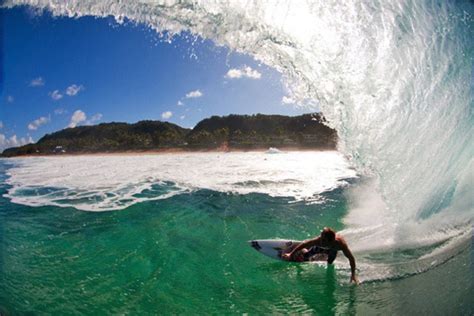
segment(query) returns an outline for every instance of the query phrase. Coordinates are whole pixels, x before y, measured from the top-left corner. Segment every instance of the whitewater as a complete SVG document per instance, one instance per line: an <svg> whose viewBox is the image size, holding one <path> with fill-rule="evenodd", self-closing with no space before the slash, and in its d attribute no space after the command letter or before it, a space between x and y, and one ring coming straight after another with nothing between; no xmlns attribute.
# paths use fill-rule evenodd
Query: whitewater
<svg viewBox="0 0 474 316"><path fill-rule="evenodd" d="M176 216L192 227L195 215L204 228L207 220L215 221L215 228L223 226L224 245L233 245L217 257L224 267L217 283L224 279L228 302L242 303L240 313L253 309L234 297L238 292L230 276L243 276L249 271L237 269L241 262L230 255L239 247L238 238L258 237L286 237L291 234L305 238L315 234L313 223L319 214L309 214L308 205L338 205L333 208L342 216L322 214L320 218L340 228L357 258L362 281L369 282L397 279L402 281L365 288L362 296L379 295L378 313L388 304L390 312L406 305L407 295L422 280L416 300L426 292L430 299L438 298L446 310L408 309L412 313L449 311L454 293L472 294L472 283L460 290L455 286L472 277L471 265L474 212L473 69L474 5L468 1L174 1L145 1L89 0L81 1L7 0L2 3L6 9L26 5L39 13L45 11L57 16L75 18L90 16L100 18L112 16L120 24L134 23L147 25L166 41L172 41L175 35L192 34L190 41L209 38L217 45L248 55L282 73L289 96L307 109L320 109L339 136L339 152L266 154L254 153L168 155L153 156L30 158L7 161L5 197L20 205L73 207L80 210L113 212L81 212L89 215L73 215L93 226L98 214L106 214L111 223L127 214L133 226L135 218L126 211L149 214L139 206L158 201L176 212ZM261 227L251 221L253 215L228 215L229 208L223 207L226 219L221 221L204 213L186 214L187 204L181 200L188 196L197 206L202 202L202 189L228 195L228 200L244 206L248 198L259 212L277 220L269 224L264 216ZM282 270L257 259L247 262L256 280L270 271L281 276ZM309 267L296 271L288 269L294 288L317 277ZM177 235L186 241L187 235L156 220L153 227L146 226L150 236L154 233ZM311 310L298 308L311 299L303 297L287 297L290 309L271 309L275 313ZM337 273L347 275L348 267L345 258L337 258ZM285 282L273 277L270 281L277 290ZM444 275L452 276L443 285L435 282ZM260 194L276 199L259 204L260 198ZM283 224L292 223L294 230L280 230ZM352 297L340 299L344 306L350 306ZM206 270L206 261L192 271ZM190 258L199 263L203 253ZM340 188L344 188L343 198L336 194ZM183 207L168 206L168 200ZM159 214L160 220L169 219L166 214ZM325 299L336 302L331 293ZM146 261L142 270L151 269ZM276 212L277 207L289 212ZM293 216L303 220L292 222ZM194 284L208 278L207 274Z"/></svg>
<svg viewBox="0 0 474 316"><path fill-rule="evenodd" d="M73 207L86 211L102 211L121 210L140 202L169 198L177 194L182 194L204 189L235 194L261 193L274 197L290 197L296 202L321 203L321 193L347 186L348 182L356 178L356 173L339 152L288 152L275 154L261 152L205 153L192 153L145 155L103 155L35 158L15 159L7 173L9 177L5 182L11 186L6 196L16 203L32 206L52 205L62 207Z"/></svg>
<svg viewBox="0 0 474 316"><path fill-rule="evenodd" d="M3 6L31 5L34 9L51 11L53 15L77 18L84 16L106 17L113 16L119 24L128 21L146 24L169 40L175 35L185 31L249 55L281 72L292 98L307 107L319 107L340 136L339 150L349 157L359 173L374 179L365 187L363 200L356 200L346 219L349 232L358 231L385 237L388 248L403 244L416 248L418 238L406 237L418 232L421 245L425 236L443 236L444 240L461 235L469 235L474 215L473 184L473 118L472 41L473 29L472 6L469 2L409 1L382 2L336 1L295 2L289 1L268 2L264 1L136 1L132 3L117 1L10 1Z"/></svg>

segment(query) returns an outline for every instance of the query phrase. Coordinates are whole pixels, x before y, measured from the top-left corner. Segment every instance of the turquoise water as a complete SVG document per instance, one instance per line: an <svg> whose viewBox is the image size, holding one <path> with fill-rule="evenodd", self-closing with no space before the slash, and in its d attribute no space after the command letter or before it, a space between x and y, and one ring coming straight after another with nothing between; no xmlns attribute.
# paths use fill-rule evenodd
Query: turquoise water
<svg viewBox="0 0 474 316"><path fill-rule="evenodd" d="M6 0L7 8L25 4L66 17L115 17L119 24L128 21L145 24L155 31L173 35L184 31L249 55L281 72L290 97L305 106L321 110L339 136L339 149L363 177L348 187L334 180L334 170L348 171L344 165L324 173L330 157L318 164L310 157L290 163L285 155L278 163L259 156L236 158L222 168L216 162L226 158L201 159L173 161L118 159L124 163L115 169L116 162L86 160L25 162L9 180L13 190L2 182L2 191L10 196L0 198L2 265L0 295L2 310L8 313L33 313L92 314L109 313L244 314L290 313L327 314L450 314L474 315L472 227L473 220L474 120L472 67L473 63L473 1L299 1L194 2L168 1L127 2L112 0L73 2L50 0ZM279 237L301 239L317 234L324 225L342 229L356 255L362 284L357 287L348 284L349 272L343 259L333 267L271 261L246 245L248 239ZM155 184L142 198L136 193ZM112 210L116 211L95 213L83 211Z"/></svg>
<svg viewBox="0 0 474 316"><path fill-rule="evenodd" d="M74 209L48 206L34 208L12 203L4 197L0 198L1 275L0 284L0 311L6 314L102 314L106 313L143 314L232 314L305 313L321 315L344 314L412 314L416 313L441 314L470 314L474 313L473 289L473 253L470 247L447 262L425 273L393 280L364 283L358 286L348 285L349 273L346 268L279 262L261 255L247 245L247 240L258 238L290 237L300 239L316 234L325 225L343 229L341 220L347 211L347 201L342 188L323 194L325 203L308 205L304 202L293 202L288 198L275 198L262 194L241 195L204 190L179 195L163 200L139 203L120 211L106 212L85 212ZM5 178L5 164L1 163L2 184ZM0 190L2 195L6 193L7 185L1 184Z"/></svg>

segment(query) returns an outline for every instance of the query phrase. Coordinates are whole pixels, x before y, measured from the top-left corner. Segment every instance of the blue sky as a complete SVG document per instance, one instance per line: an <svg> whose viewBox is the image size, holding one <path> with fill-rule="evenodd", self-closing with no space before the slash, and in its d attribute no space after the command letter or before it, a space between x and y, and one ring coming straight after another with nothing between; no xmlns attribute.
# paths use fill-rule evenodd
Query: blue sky
<svg viewBox="0 0 474 316"><path fill-rule="evenodd" d="M203 41L187 34L175 37L170 44L145 26L132 23L118 24L111 18L99 19L88 17L77 19L51 17L48 13L37 15L24 7L8 10L0 10L3 29L3 63L0 102L0 150L37 140L46 134L68 127L105 122L135 122L146 119L168 121L184 127L192 127L202 119L214 115L265 113L271 114L298 115L309 111L296 107L287 97L278 72L255 61L248 56L230 52L225 48L215 46L209 41Z"/></svg>

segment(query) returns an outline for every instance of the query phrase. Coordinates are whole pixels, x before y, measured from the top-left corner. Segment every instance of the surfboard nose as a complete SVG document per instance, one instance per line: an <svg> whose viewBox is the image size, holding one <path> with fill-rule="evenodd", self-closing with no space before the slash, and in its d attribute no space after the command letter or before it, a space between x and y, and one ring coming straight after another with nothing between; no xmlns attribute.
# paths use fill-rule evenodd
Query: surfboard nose
<svg viewBox="0 0 474 316"><path fill-rule="evenodd" d="M250 246L257 250L260 250L261 248L261 247L258 242L259 241L254 240L251 240L247 242L251 245Z"/></svg>

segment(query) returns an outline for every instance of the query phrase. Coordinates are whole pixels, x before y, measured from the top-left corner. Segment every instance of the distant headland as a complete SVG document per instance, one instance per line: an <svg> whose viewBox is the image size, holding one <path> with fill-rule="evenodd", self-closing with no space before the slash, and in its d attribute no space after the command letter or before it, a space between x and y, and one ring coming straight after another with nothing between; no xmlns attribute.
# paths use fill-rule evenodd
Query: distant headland
<svg viewBox="0 0 474 316"><path fill-rule="evenodd" d="M266 149L273 147L288 149L299 149L332 150L336 148L337 140L337 132L324 124L325 120L321 114L315 113L292 117L280 115L231 115L222 117L214 116L202 120L192 129L183 128L175 124L167 122L145 120L133 124L112 122L91 126L81 126L73 128L67 128L44 136L38 142L4 150L1 156L6 157L40 155L80 154L101 153L111 153L161 151L197 151L220 150L225 151Z"/></svg>

